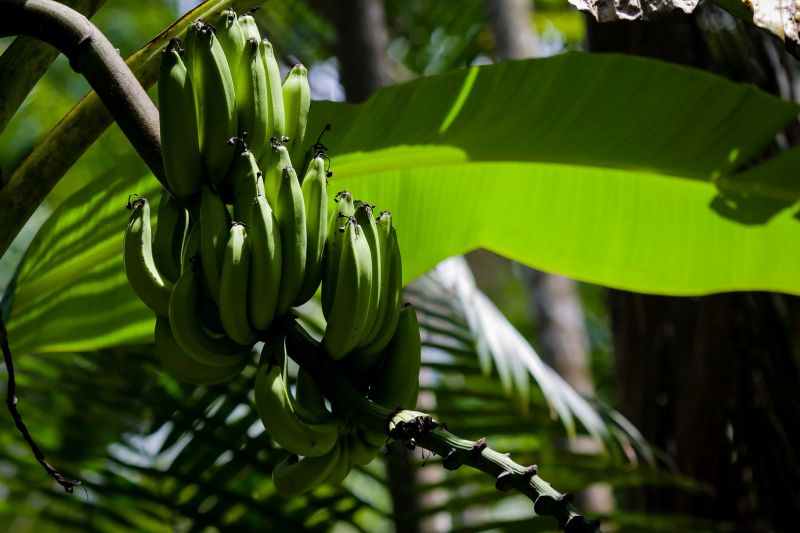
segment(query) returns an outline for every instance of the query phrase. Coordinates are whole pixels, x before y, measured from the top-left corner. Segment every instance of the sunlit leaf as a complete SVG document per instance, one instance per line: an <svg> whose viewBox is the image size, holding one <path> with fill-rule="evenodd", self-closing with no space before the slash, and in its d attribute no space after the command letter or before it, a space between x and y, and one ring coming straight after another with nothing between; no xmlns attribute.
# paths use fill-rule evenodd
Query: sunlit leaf
<svg viewBox="0 0 800 533"><path fill-rule="evenodd" d="M547 59L512 62L466 70L387 88L362 105L320 103L313 108L312 132L331 122L333 129L323 140L333 161L332 193L343 188L393 213L403 254L405 279L412 280L446 257L481 247L538 268L603 285L650 293L692 295L731 290L761 289L800 293L800 279L796 274L800 248L784 246L800 234L793 206L800 195L789 179L797 172L790 156L768 162L770 173L761 173L758 166L740 175L732 173L774 139L775 133L797 116L799 106L778 100L749 86L735 84L706 73L645 59L612 55L569 54Z"/></svg>

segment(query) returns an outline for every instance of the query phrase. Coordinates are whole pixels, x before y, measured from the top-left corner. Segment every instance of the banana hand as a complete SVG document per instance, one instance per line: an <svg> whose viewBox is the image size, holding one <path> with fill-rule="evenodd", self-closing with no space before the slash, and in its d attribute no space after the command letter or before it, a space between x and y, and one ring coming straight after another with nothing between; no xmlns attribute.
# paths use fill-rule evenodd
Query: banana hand
<svg viewBox="0 0 800 533"><path fill-rule="evenodd" d="M125 234L123 246L123 264L129 283L139 298L158 315L165 316L168 310L172 285L162 277L156 266L153 254L152 232L150 221L150 205L146 198L138 197L127 206L132 212Z"/></svg>
<svg viewBox="0 0 800 533"><path fill-rule="evenodd" d="M255 381L255 406L267 432L277 443L290 452L307 457L319 457L329 452L337 443L342 426L339 422L331 422L320 424L310 424L303 421L295 410L286 382L286 371L287 359L283 337L276 334L265 342Z"/></svg>
<svg viewBox="0 0 800 533"><path fill-rule="evenodd" d="M174 338L169 321L166 317L157 317L154 335L155 351L157 356L167 371L179 380L190 384L201 385L211 385L225 382L239 375L249 361L246 353L240 360L224 366L213 366L202 363L187 354Z"/></svg>

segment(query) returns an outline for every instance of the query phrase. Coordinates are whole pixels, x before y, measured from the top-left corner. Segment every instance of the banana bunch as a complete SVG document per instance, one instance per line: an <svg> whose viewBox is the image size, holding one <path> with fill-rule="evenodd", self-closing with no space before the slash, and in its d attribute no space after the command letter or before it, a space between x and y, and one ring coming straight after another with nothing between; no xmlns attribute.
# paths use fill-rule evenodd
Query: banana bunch
<svg viewBox="0 0 800 533"><path fill-rule="evenodd" d="M187 383L210 385L233 379L250 363L255 343L263 341L254 387L256 409L269 435L290 454L272 472L276 490L287 495L299 494L321 484L341 483L353 466L370 463L387 438L360 426L331 402L302 368L293 377L288 370L292 351L276 321L320 292L327 325L321 344L329 358L367 398L390 409L415 407L420 363L420 336L413 308L401 306L402 265L392 217L342 191L335 196L330 215L327 186L330 162L319 139L312 145L305 140L310 98L307 70L301 64L293 67L283 82L271 43L261 36L251 12L237 16L231 9L219 13L215 20L192 22L183 41L174 38L163 51L158 87L163 157L167 189L162 192L154 222L148 199L131 194L127 206L131 213L124 240L122 263L134 293L155 313L154 350L166 370Z"/></svg>
<svg viewBox="0 0 800 533"><path fill-rule="evenodd" d="M323 484L338 484L345 478L353 467L370 463L387 440L387 436L356 424L347 425L327 407L325 397L317 385L302 367L298 370L294 385L294 395L289 384L287 361L292 354L283 336L275 335L267 340L262 352L255 384L255 405L266 430L273 439L290 453L273 470L273 482L277 491L287 496L301 494ZM369 397L373 401L391 409L401 406L413 408L416 404L420 363L420 335L415 313L412 307L406 306L401 310L397 326L371 383Z"/></svg>
<svg viewBox="0 0 800 533"><path fill-rule="evenodd" d="M168 370L186 382L208 384L229 379L245 366L254 342L279 317L311 298L319 285L327 223L327 178L323 153L311 159L300 177L291 161L303 164L305 131L311 96L305 67L296 65L283 83L270 42L262 38L251 14L239 15L227 9L212 24L196 20L187 30L184 43L174 38L163 51L158 88L165 175L170 191L161 193L155 233L151 226L149 201L134 195L128 200L131 216L124 242L124 267L136 295L158 315L155 335L157 352Z"/></svg>

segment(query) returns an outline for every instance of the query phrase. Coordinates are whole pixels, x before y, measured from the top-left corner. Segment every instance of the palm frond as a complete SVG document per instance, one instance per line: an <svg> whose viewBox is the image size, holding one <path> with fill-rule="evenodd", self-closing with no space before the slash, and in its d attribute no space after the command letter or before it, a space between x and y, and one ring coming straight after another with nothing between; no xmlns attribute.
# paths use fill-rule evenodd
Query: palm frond
<svg viewBox="0 0 800 533"><path fill-rule="evenodd" d="M426 347L436 350L433 355L434 360L441 359L441 351L465 355L474 354L479 362L482 373L487 376L495 371L506 395L515 398L523 413L529 409L531 400L530 379L537 385L552 414L560 419L571 438L577 433L575 419L595 438L610 450L617 450L621 446L624 451L636 450L635 454L625 453L630 459L642 458L649 462L651 457L646 444L634 427L618 413L599 403L593 403L579 394L538 356L534 348L477 286L473 275L464 258L459 256L444 260L430 273L409 287L406 296L418 309Z"/></svg>

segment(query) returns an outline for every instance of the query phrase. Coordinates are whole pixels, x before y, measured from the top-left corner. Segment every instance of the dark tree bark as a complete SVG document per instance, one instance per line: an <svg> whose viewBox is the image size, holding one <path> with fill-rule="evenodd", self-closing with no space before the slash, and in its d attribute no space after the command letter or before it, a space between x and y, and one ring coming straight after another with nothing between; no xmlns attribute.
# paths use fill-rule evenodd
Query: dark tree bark
<svg viewBox="0 0 800 533"><path fill-rule="evenodd" d="M359 102L367 99L373 92L391 81L391 71L387 51L389 41L383 5L380 0L339 0L331 11L337 35L337 54L340 64L341 81L344 87L347 99L351 102Z"/></svg>
<svg viewBox="0 0 800 533"><path fill-rule="evenodd" d="M341 0L330 11L337 34L337 55L340 65L340 80L345 90L347 101L352 102L364 101L376 90L391 82L390 62L387 55L388 33L382 0ZM386 456L388 486L392 499L393 509L403 509L393 516L396 531L419 533L422 529L418 516L421 507L416 492L418 469L404 447L403 442L396 441L388 445Z"/></svg>
<svg viewBox="0 0 800 533"><path fill-rule="evenodd" d="M484 0L495 43L495 51L497 58L501 60L510 59L523 59L537 56L537 36L532 26L533 13L531 8L532 4L530 0Z"/></svg>
<svg viewBox="0 0 800 533"><path fill-rule="evenodd" d="M796 349L798 303L795 297L763 293L734 293L695 298L676 298L611 291L609 296L615 351L619 408L652 443L666 452L667 462L679 472L709 485L711 492L698 494L670 488L652 488L626 491L626 506L639 511L679 513L732 522L738 531L796 531L800 498L796 489L800 476L800 430L796 422L800 417L800 379ZM709 43L710 34L700 25L702 14L690 16L673 14L653 23L616 23L600 25L589 19L588 34L590 50L641 54L695 67L730 73L730 66L720 65ZM763 79L750 79L768 90L777 73L762 64ZM751 69L739 67L738 81L744 81ZM735 39L749 39L744 31ZM750 43L761 48L762 42Z"/></svg>

